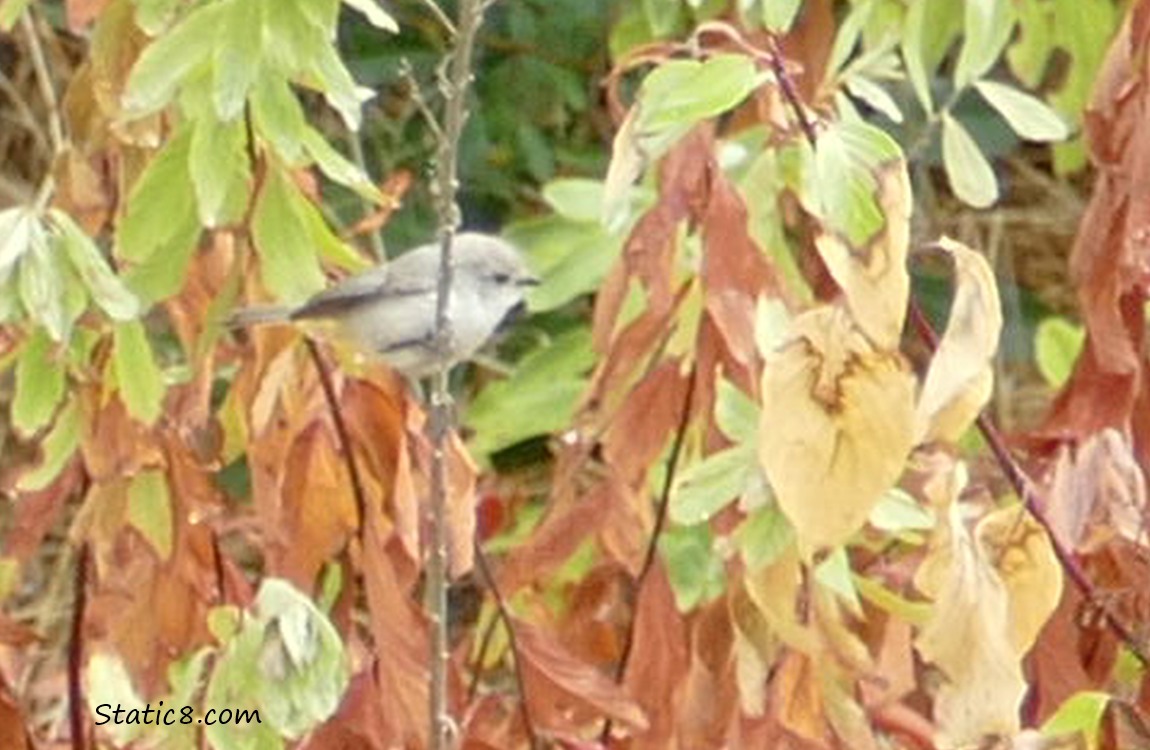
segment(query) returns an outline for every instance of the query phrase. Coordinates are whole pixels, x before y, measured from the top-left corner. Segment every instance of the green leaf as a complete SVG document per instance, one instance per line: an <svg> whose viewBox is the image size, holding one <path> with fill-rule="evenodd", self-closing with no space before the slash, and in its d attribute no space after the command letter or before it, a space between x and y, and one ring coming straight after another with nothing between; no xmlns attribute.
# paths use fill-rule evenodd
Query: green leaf
<svg viewBox="0 0 1150 750"><path fill-rule="evenodd" d="M651 33L657 38L665 38L671 36L679 29L683 16L683 10L679 0L642 0L644 15Z"/></svg>
<svg viewBox="0 0 1150 750"><path fill-rule="evenodd" d="M688 129L703 120L726 112L740 103L766 79L766 75L758 70L753 60L743 55L719 54L703 62L691 60L673 60L658 67L644 80L640 91L638 104L640 108L639 131L645 137L654 132L670 129L677 130Z"/></svg>
<svg viewBox="0 0 1150 750"><path fill-rule="evenodd" d="M912 496L900 489L894 488L885 493L868 518L870 524L879 530L891 532L933 529L936 521L932 512L918 503Z"/></svg>
<svg viewBox="0 0 1150 750"><path fill-rule="evenodd" d="M16 364L14 393L11 408L11 420L16 432L23 437L30 437L47 425L64 397L66 381L66 368L57 359L56 349L44 329L36 328L23 346Z"/></svg>
<svg viewBox="0 0 1150 750"><path fill-rule="evenodd" d="M17 21L31 3L32 0L0 0L0 30L7 32L11 31Z"/></svg>
<svg viewBox="0 0 1150 750"><path fill-rule="evenodd" d="M69 258L72 266L80 276L95 302L113 319L122 321L138 317L140 310L139 302L110 267L93 240L77 225L68 214L54 208L50 214L56 229L56 235L59 245Z"/></svg>
<svg viewBox="0 0 1150 750"><path fill-rule="evenodd" d="M214 3L197 7L169 32L148 46L139 57L130 74L123 99L124 110L131 116L139 117L158 111L170 103L186 77L199 65L207 63L209 56L216 47L216 41L224 27L226 4Z"/></svg>
<svg viewBox="0 0 1150 750"><path fill-rule="evenodd" d="M669 511L671 519L681 525L692 525L706 521L739 496L747 486L757 466L753 453L743 445L714 453L689 467L679 474L670 500Z"/></svg>
<svg viewBox="0 0 1150 750"><path fill-rule="evenodd" d="M945 112L942 116L942 149L944 168L954 193L964 202L976 208L986 208L994 203L998 196L998 187L992 168L967 130L953 117Z"/></svg>
<svg viewBox="0 0 1150 750"><path fill-rule="evenodd" d="M845 547L840 546L835 549L815 567L815 578L819 583L832 591L842 599L854 613L861 613L861 602L858 591L855 585L853 574Z"/></svg>
<svg viewBox="0 0 1150 750"><path fill-rule="evenodd" d="M802 4L801 0L762 0L762 22L766 28L776 33L785 33L790 29Z"/></svg>
<svg viewBox="0 0 1150 750"><path fill-rule="evenodd" d="M532 261L532 265L542 277L542 283L528 293L528 307L533 313L556 309L576 298L598 288L606 274L621 252L622 239L611 235L597 222L574 222L557 215L550 215L519 222L507 228L506 235L509 240L522 249Z"/></svg>
<svg viewBox="0 0 1150 750"><path fill-rule="evenodd" d="M660 540L659 551L665 563L678 610L685 612L722 594L728 586L721 556L715 553L711 531L705 523L690 527L672 526L666 530Z"/></svg>
<svg viewBox="0 0 1150 750"><path fill-rule="evenodd" d="M20 265L19 284L20 298L28 315L41 324L55 341L62 342L68 338L74 318L69 307L69 290L58 255L50 244L43 226L37 221L32 225L27 250Z"/></svg>
<svg viewBox="0 0 1150 750"><path fill-rule="evenodd" d="M853 4L845 18L836 31L830 57L826 68L828 76L837 76L848 62L857 45L874 6L874 2L862 2Z"/></svg>
<svg viewBox="0 0 1150 750"><path fill-rule="evenodd" d="M1085 331L1080 325L1076 325L1061 317L1050 317L1040 321L1035 334L1035 348L1036 364L1045 381L1054 388L1060 388L1067 382L1080 355L1085 341Z"/></svg>
<svg viewBox="0 0 1150 750"><path fill-rule="evenodd" d="M490 384L481 391L467 410L466 421L474 436L470 442L471 453L485 457L534 436L551 434L568 425L576 405L586 386L587 372L594 366L595 356L591 346L590 333L586 328L578 328L563 334L524 357L510 378Z"/></svg>
<svg viewBox="0 0 1150 750"><path fill-rule="evenodd" d="M357 85L345 66L332 42L333 34L320 8L314 7L316 2L276 2L275 12L267 15L267 46L269 63L320 91L328 102L343 119L348 130L359 130L362 114L359 109L374 93Z"/></svg>
<svg viewBox="0 0 1150 750"><path fill-rule="evenodd" d="M196 206L197 202L190 177L188 163L193 129L185 126L155 155L130 192L127 208L118 228L115 240L117 255L137 265L128 269L124 275L130 289L147 304L175 294L183 284L187 267L201 232Z"/></svg>
<svg viewBox="0 0 1150 750"><path fill-rule="evenodd" d="M166 28L182 0L133 0L136 12L136 23L142 30L150 36L157 36Z"/></svg>
<svg viewBox="0 0 1150 750"><path fill-rule="evenodd" d="M173 524L170 492L165 471L157 469L149 469L141 472L132 478L128 491L128 522L140 532L156 551L162 560L170 559L173 546Z"/></svg>
<svg viewBox="0 0 1150 750"><path fill-rule="evenodd" d="M185 126L179 130L150 161L129 192L127 208L116 233L116 251L121 258L134 263L146 262L159 248L169 248L189 218L196 222L195 197L192 192L188 165L193 129Z"/></svg>
<svg viewBox="0 0 1150 750"><path fill-rule="evenodd" d="M18 207L0 211L0 283L7 281L17 263L28 251L38 220L35 213L29 209Z"/></svg>
<svg viewBox="0 0 1150 750"><path fill-rule="evenodd" d="M381 193L362 170L343 156L315 129L305 126L302 133L302 144L306 152L328 178L351 189L361 196L377 204L381 203L383 199Z"/></svg>
<svg viewBox="0 0 1150 750"><path fill-rule="evenodd" d="M299 166L304 160L303 138L307 125L302 107L287 81L281 77L269 74L265 70L251 94L251 101L255 130L269 142L284 162L292 166Z"/></svg>
<svg viewBox="0 0 1150 750"><path fill-rule="evenodd" d="M724 435L736 444L751 444L757 439L759 428L760 409L757 403L749 396L727 379L722 379L718 383L715 407L715 417L717 425Z"/></svg>
<svg viewBox="0 0 1150 750"><path fill-rule="evenodd" d="M246 131L243 121L221 122L205 118L194 123L189 153L189 174L196 194L200 221L203 226L212 228L241 218L247 202L249 187L248 156L246 152Z"/></svg>
<svg viewBox="0 0 1150 750"><path fill-rule="evenodd" d="M1014 29L1016 18L1013 11L1011 0L965 0L964 39L955 70L954 79L956 89L962 89L985 74L999 58Z"/></svg>
<svg viewBox="0 0 1150 750"><path fill-rule="evenodd" d="M802 191L804 204L832 231L842 235L853 246L860 247L870 241L885 225L885 217L878 203L876 171L887 163L901 158L901 149L882 129L861 121L840 121L831 125L818 139L812 168L807 169Z"/></svg>
<svg viewBox="0 0 1150 750"><path fill-rule="evenodd" d="M581 178L560 178L549 182L543 186L542 197L555 212L568 219L579 222L598 223L603 199L603 185L601 181Z"/></svg>
<svg viewBox="0 0 1150 750"><path fill-rule="evenodd" d="M1068 127L1058 114L1039 99L1009 86L991 81L983 80L976 82L975 86L979 92L1007 121L1013 130L1022 138L1035 141L1056 141L1065 139L1069 133Z"/></svg>
<svg viewBox="0 0 1150 750"><path fill-rule="evenodd" d="M345 4L363 14L370 24L380 29L394 33L399 33L399 28L397 22L377 4L377 0L344 0Z"/></svg>
<svg viewBox="0 0 1150 750"><path fill-rule="evenodd" d="M113 348L112 365L121 396L129 414L137 420L147 425L153 424L161 413L166 388L142 324L136 320L118 323L113 330Z"/></svg>
<svg viewBox="0 0 1150 750"><path fill-rule="evenodd" d="M772 563L794 542L794 530L776 503L769 503L755 510L736 527L734 537L740 554L749 571L755 572Z"/></svg>
<svg viewBox="0 0 1150 750"><path fill-rule="evenodd" d="M287 738L298 739L335 712L350 680L347 657L339 634L328 619L307 596L284 580L269 578L263 581L256 599L256 617L246 618L241 631L222 656L208 689L212 705L235 705L238 700L256 698L260 704L262 720ZM221 668L230 673L227 686L215 684L222 677Z"/></svg>
<svg viewBox="0 0 1150 750"><path fill-rule="evenodd" d="M307 225L296 205L305 200L282 170L272 167L268 173L257 201L252 222L253 240L261 262L261 277L267 289L277 298L289 301L302 300L324 286L324 278L318 263L315 247L311 244Z"/></svg>
<svg viewBox="0 0 1150 750"><path fill-rule="evenodd" d="M225 0L221 5L222 21L215 41L213 67L213 103L219 119L225 122L233 121L241 114L249 92L260 73L265 39L265 0Z"/></svg>
<svg viewBox="0 0 1150 750"><path fill-rule="evenodd" d="M860 99L895 123L902 123L904 119L902 111L891 95L882 86L863 75L853 75L847 79L846 84L848 91L854 96Z"/></svg>
<svg viewBox="0 0 1150 750"><path fill-rule="evenodd" d="M1104 692L1094 691L1080 691L1066 699L1056 711L1043 724L1040 731L1044 737L1055 738L1073 734L1081 734L1085 739L1088 750L1096 750L1099 746L1099 735L1101 723L1112 696Z"/></svg>
<svg viewBox="0 0 1150 750"><path fill-rule="evenodd" d="M61 410L48 434L40 442L41 457L37 466L21 476L17 483L17 489L23 492L35 492L46 488L58 477L75 453L79 446L82 426L81 412L74 399Z"/></svg>
<svg viewBox="0 0 1150 750"><path fill-rule="evenodd" d="M961 31L962 17L962 5L951 0L917 0L908 4L901 41L903 56L908 77L923 109L929 114L934 111L930 82L942 60Z"/></svg>

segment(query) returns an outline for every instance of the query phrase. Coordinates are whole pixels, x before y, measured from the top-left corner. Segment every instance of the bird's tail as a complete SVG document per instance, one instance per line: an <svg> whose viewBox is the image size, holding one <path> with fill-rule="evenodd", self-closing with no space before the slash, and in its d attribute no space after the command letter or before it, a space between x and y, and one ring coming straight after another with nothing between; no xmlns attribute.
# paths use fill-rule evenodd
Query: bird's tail
<svg viewBox="0 0 1150 750"><path fill-rule="evenodd" d="M260 325L287 323L291 318L292 308L286 306L272 305L259 305L239 309L233 312L226 321L226 325L231 328L236 328Z"/></svg>

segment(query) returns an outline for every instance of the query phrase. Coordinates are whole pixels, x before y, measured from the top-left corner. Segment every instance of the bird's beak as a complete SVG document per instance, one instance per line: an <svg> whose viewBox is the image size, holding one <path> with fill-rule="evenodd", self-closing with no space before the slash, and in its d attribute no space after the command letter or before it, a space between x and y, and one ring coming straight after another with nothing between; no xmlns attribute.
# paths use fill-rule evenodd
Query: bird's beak
<svg viewBox="0 0 1150 750"><path fill-rule="evenodd" d="M516 280L516 285L522 287L533 287L538 286L541 282L540 278L532 274L528 274L520 277Z"/></svg>

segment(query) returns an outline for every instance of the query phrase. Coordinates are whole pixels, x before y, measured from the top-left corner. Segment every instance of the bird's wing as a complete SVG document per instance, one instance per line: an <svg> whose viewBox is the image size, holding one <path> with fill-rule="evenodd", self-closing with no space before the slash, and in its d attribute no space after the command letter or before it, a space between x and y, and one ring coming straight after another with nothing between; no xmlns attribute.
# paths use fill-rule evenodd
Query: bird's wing
<svg viewBox="0 0 1150 750"><path fill-rule="evenodd" d="M427 293L435 287L436 279L428 261L438 260L427 253L421 254L411 251L388 263L348 278L317 294L294 311L292 319L309 319L337 317L364 303L377 300L382 296L396 298Z"/></svg>

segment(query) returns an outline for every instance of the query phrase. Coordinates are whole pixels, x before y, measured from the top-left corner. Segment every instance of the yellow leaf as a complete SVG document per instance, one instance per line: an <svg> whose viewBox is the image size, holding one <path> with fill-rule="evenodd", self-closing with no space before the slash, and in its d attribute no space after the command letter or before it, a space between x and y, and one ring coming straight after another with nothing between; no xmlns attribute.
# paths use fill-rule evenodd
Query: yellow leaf
<svg viewBox="0 0 1150 750"><path fill-rule="evenodd" d="M976 536L986 555L993 563L1006 588L1010 613L1008 636L1017 656L1021 658L1033 645L1042 627L1058 605L1062 594L1063 575L1048 535L1038 522L1021 505L995 510L982 519L976 527Z"/></svg>
<svg viewBox="0 0 1150 750"><path fill-rule="evenodd" d="M1027 688L1021 669L1020 657L1011 640L1011 609L1008 590L981 546L976 543L962 523L967 505L952 501L916 580L916 585L935 600L932 615L915 642L921 656L940 670L944 678L935 695L934 718L939 731L935 741L941 749L980 745L981 738L990 734L1011 735L1019 729L1019 709Z"/></svg>
<svg viewBox="0 0 1150 750"><path fill-rule="evenodd" d="M992 269L982 255L951 239L942 237L936 246L951 256L955 267L955 296L948 324L929 368L918 403L916 414L917 442L932 440L954 441L972 423L990 395L992 388L991 362L997 348L1003 322L1000 301Z"/></svg>
<svg viewBox="0 0 1150 750"><path fill-rule="evenodd" d="M863 248L851 247L842 236L828 232L816 237L816 246L830 273L843 292L852 315L858 325L878 346L888 349L897 349L905 320L909 291L909 275L905 264L909 239L910 187L905 161L900 160L884 166L877 175L879 182L879 203L885 217L884 229Z"/></svg>
<svg viewBox="0 0 1150 750"><path fill-rule="evenodd" d="M806 312L794 319L791 340L767 360L762 379L763 405L758 455L784 514L790 519L805 555L819 548L842 544L864 524L874 506L899 477L912 444L914 420L914 380L898 352L876 350L841 310L825 307Z"/></svg>

